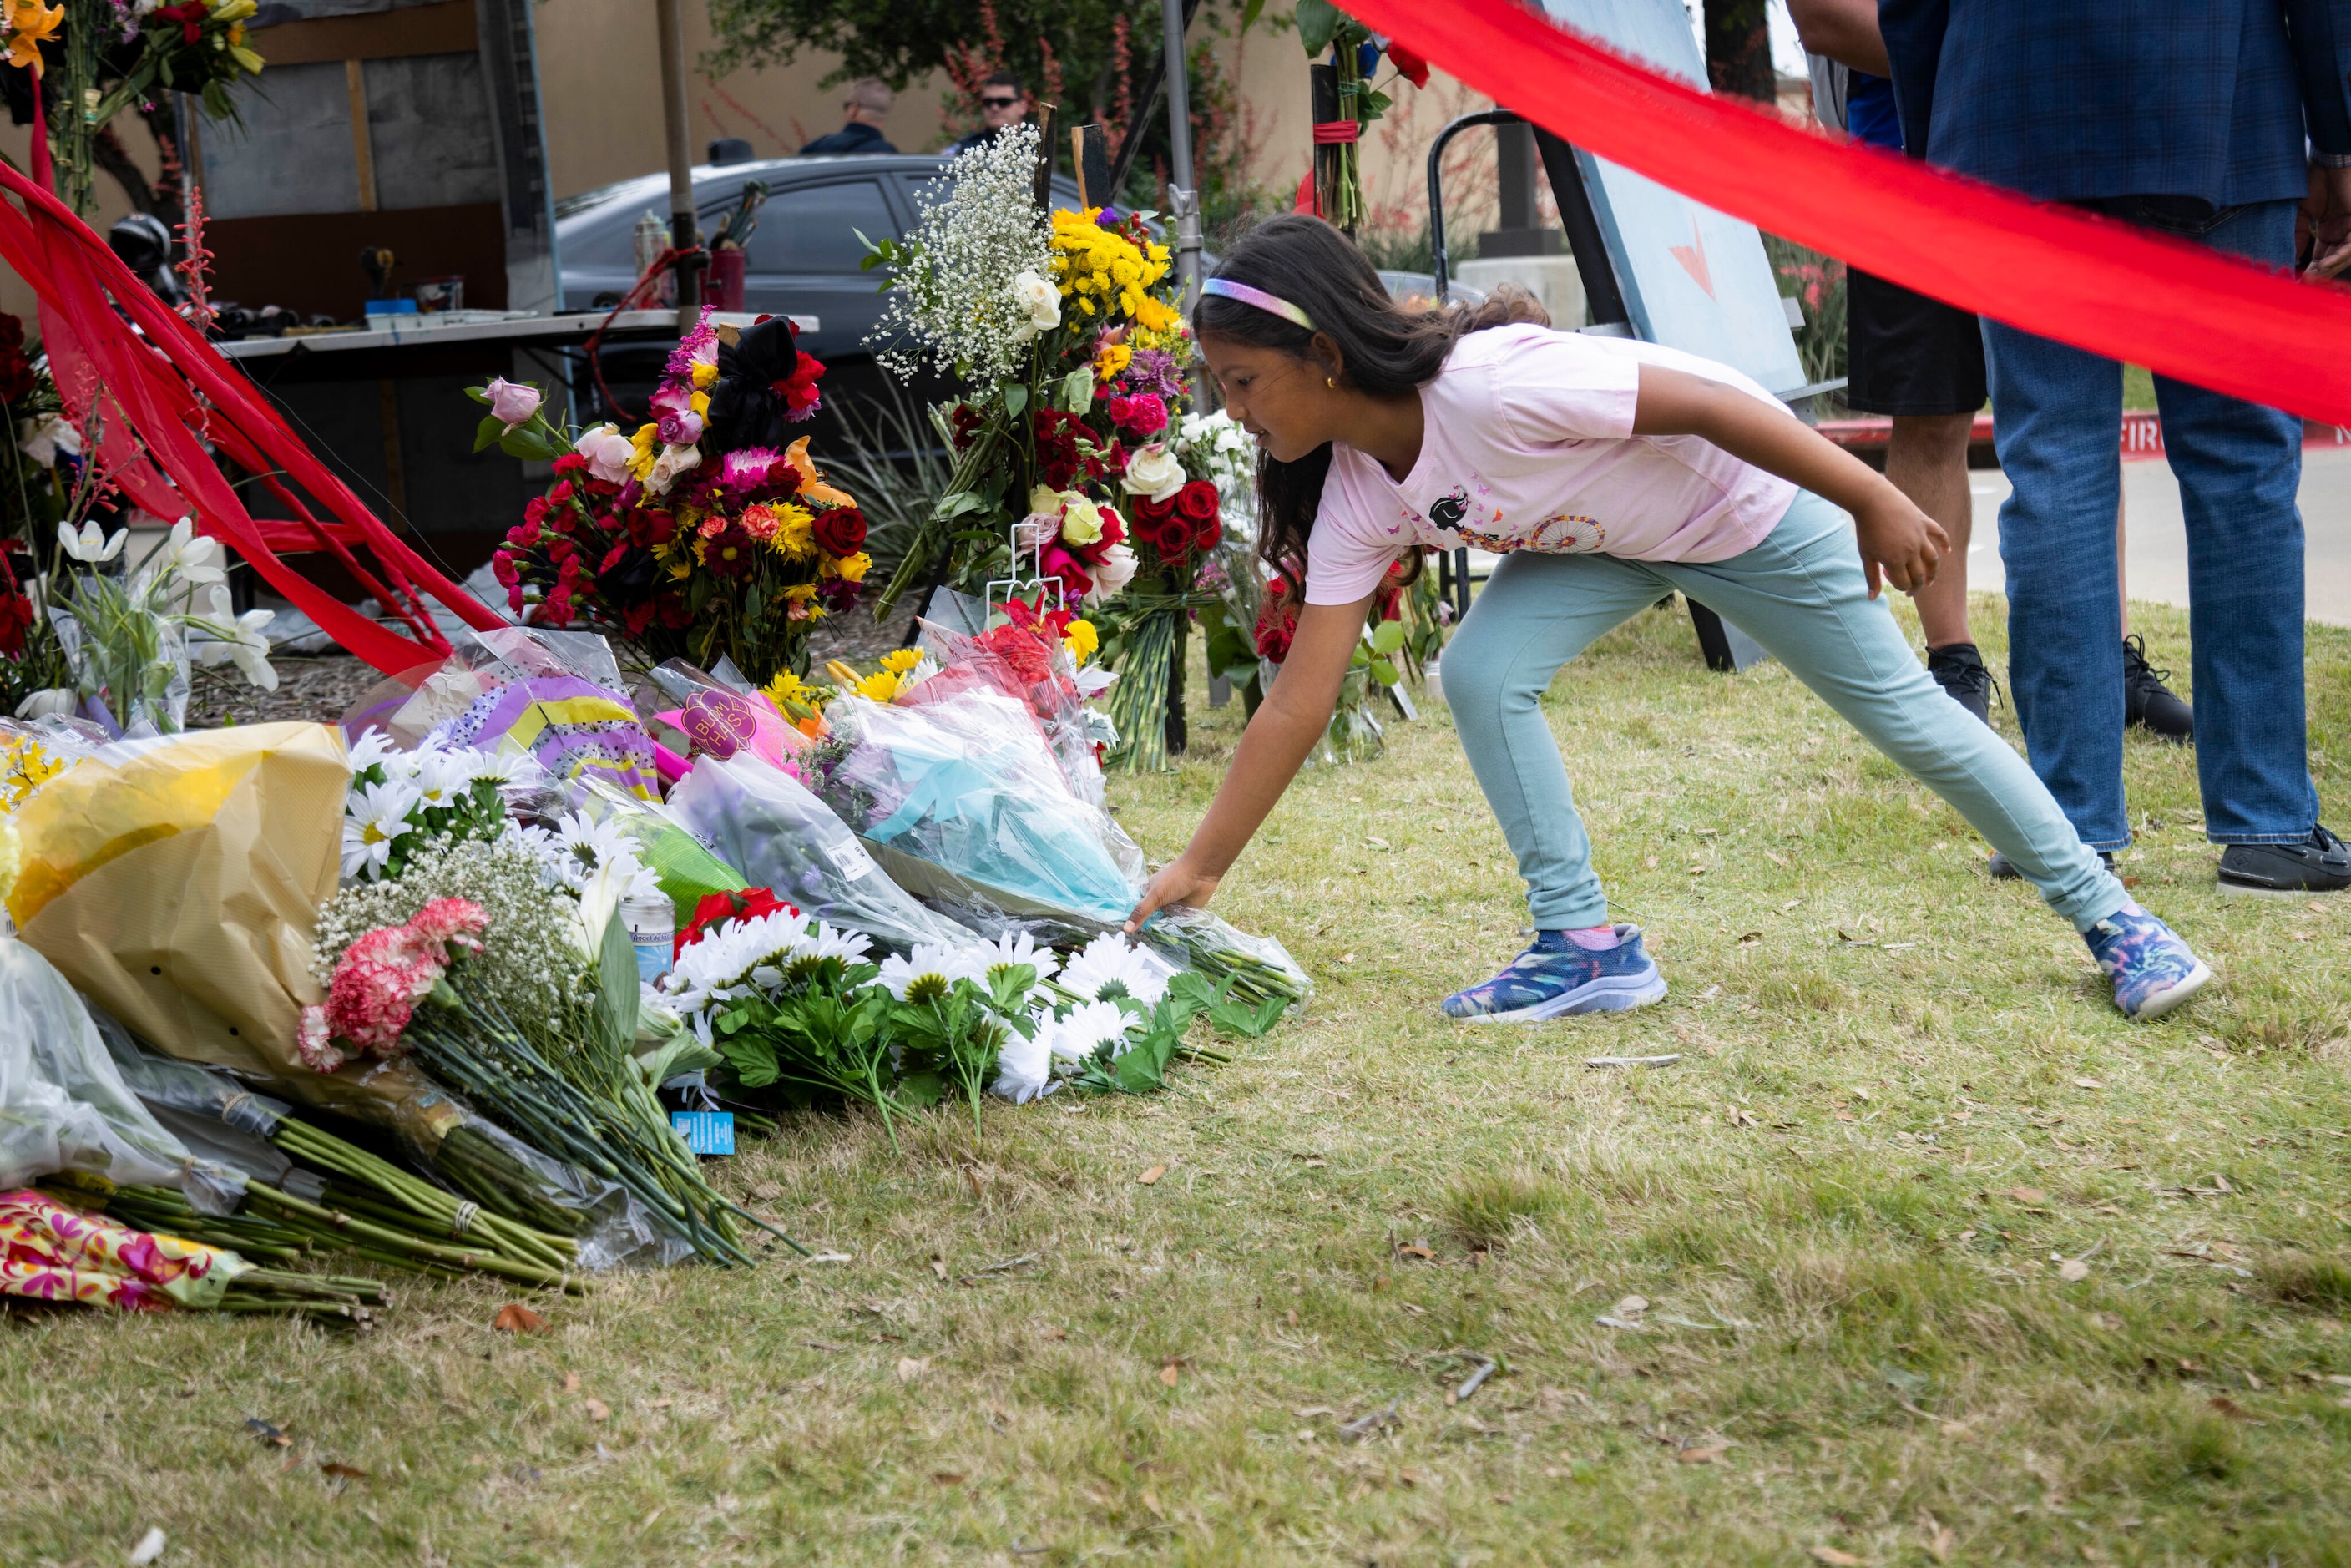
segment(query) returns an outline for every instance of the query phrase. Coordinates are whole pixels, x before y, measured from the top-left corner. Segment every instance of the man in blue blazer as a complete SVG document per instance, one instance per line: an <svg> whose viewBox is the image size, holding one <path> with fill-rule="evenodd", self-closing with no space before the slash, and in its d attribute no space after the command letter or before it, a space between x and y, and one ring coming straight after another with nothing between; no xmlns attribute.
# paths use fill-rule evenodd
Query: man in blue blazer
<svg viewBox="0 0 2351 1568"><path fill-rule="evenodd" d="M2351 0L1879 0L1906 148L1935 163L2041 198L2064 202L2284 269L2304 245L2310 271L2327 276L2351 262ZM2323 826L2305 752L2299 420L2161 376L2155 381L2168 459L2180 485L2189 538L2195 739L2207 836L2225 846L2218 873L2222 890L2300 894L2351 888L2351 851ZM2121 774L2124 721L2114 520L2119 498L2120 364L1988 319L1982 323L1999 458L2014 488L1999 518L2010 601L2011 686L2032 764L2088 845L2114 852L2131 841Z"/></svg>

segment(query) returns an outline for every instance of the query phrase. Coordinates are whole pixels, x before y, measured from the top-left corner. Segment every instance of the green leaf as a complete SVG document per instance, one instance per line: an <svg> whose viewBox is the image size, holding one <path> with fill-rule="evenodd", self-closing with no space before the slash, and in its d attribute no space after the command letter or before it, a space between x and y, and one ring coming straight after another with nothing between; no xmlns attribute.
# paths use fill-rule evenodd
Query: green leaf
<svg viewBox="0 0 2351 1568"><path fill-rule="evenodd" d="M1384 686L1392 687L1399 683L1401 676L1395 665L1385 657L1373 659L1369 666L1372 677Z"/></svg>
<svg viewBox="0 0 2351 1568"><path fill-rule="evenodd" d="M500 443L507 429L495 414L485 416L477 427L476 435L473 449L476 454Z"/></svg>
<svg viewBox="0 0 2351 1568"><path fill-rule="evenodd" d="M1297 0L1294 16L1301 44L1310 58L1318 57L1328 49L1343 19L1338 8L1328 0Z"/></svg>
<svg viewBox="0 0 2351 1568"><path fill-rule="evenodd" d="M1095 380L1091 365L1081 367L1063 379L1061 385L1061 406L1068 412L1082 416L1089 413L1095 394Z"/></svg>
<svg viewBox="0 0 2351 1568"><path fill-rule="evenodd" d="M1002 399L1008 413L1017 417L1027 408L1029 393L1026 384L1008 382L1001 388Z"/></svg>
<svg viewBox="0 0 2351 1568"><path fill-rule="evenodd" d="M486 386L469 387L464 389L466 395L480 403L486 405L491 402Z"/></svg>
<svg viewBox="0 0 2351 1568"><path fill-rule="evenodd" d="M1385 93L1374 90L1364 95L1359 101L1362 111L1362 118L1366 120L1375 120L1392 107L1393 99Z"/></svg>
<svg viewBox="0 0 2351 1568"><path fill-rule="evenodd" d="M1406 627L1401 620L1382 622L1374 632L1372 638L1372 647L1376 653L1384 656L1392 655L1403 646L1406 638Z"/></svg>
<svg viewBox="0 0 2351 1568"><path fill-rule="evenodd" d="M920 1110L936 1103L944 1095L946 1085L942 1076L936 1071L908 1071L901 1078L895 1092L898 1101L910 1109Z"/></svg>
<svg viewBox="0 0 2351 1568"><path fill-rule="evenodd" d="M625 1055L632 1048L640 1013L639 974L634 948L625 921L616 908L603 934L598 970L596 1001L591 1019L601 1044L607 1051Z"/></svg>
<svg viewBox="0 0 2351 1568"><path fill-rule="evenodd" d="M746 1088L757 1089L774 1083L780 1074L776 1054L763 1037L743 1036L721 1040L718 1050L740 1084Z"/></svg>
<svg viewBox="0 0 2351 1568"><path fill-rule="evenodd" d="M989 498L977 492L967 490L952 493L941 498L934 509L934 519L944 521L972 512L985 509L990 506Z"/></svg>
<svg viewBox="0 0 2351 1568"><path fill-rule="evenodd" d="M1281 998L1267 998L1254 1009L1239 1002L1225 1001L1207 1010L1211 1025L1222 1032L1253 1039L1262 1037L1279 1021L1287 1006Z"/></svg>
<svg viewBox="0 0 2351 1568"><path fill-rule="evenodd" d="M1264 9L1265 0L1246 0L1243 9L1240 23L1240 31L1245 34L1259 19Z"/></svg>

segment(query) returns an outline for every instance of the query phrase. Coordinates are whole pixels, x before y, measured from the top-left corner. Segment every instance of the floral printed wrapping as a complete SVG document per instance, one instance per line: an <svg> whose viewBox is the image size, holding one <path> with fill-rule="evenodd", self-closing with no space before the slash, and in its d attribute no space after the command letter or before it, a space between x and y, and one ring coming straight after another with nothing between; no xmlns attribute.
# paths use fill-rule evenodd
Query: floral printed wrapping
<svg viewBox="0 0 2351 1568"><path fill-rule="evenodd" d="M210 1307L248 1266L234 1252L166 1236L139 1232L100 1215L64 1207L31 1188L0 1192L0 1295L57 1301L75 1301L128 1311Z"/></svg>

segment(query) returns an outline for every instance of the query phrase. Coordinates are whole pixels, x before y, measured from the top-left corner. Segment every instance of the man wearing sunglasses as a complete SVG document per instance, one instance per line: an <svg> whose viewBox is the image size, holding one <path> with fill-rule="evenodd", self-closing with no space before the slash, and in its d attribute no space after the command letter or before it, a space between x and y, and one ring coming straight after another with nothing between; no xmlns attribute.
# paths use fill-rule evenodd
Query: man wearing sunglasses
<svg viewBox="0 0 2351 1568"><path fill-rule="evenodd" d="M984 126L954 141L946 151L951 154L959 154L987 143L1003 130L1026 121L1031 104L1020 78L1008 70L1000 70L988 77L981 86L978 98Z"/></svg>
<svg viewBox="0 0 2351 1568"><path fill-rule="evenodd" d="M895 98L891 88L880 79L868 78L852 82L843 105L845 123L842 129L810 141L800 149L800 155L892 154L899 151L885 137L882 129Z"/></svg>

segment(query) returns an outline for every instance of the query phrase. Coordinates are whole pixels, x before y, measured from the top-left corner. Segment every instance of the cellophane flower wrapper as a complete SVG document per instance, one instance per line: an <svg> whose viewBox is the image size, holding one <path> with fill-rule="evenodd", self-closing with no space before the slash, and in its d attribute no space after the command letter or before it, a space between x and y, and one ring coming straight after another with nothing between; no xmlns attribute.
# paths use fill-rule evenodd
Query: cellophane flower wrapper
<svg viewBox="0 0 2351 1568"><path fill-rule="evenodd" d="M828 708L829 722L850 742L847 753L827 776L828 801L865 837L1034 904L1069 912L1084 926L1122 922L1133 905L1144 870L1141 851L1103 812L1074 796L1037 719L1025 704L975 678L918 705L883 705L845 695ZM917 694L954 674L950 670L916 688Z"/></svg>
<svg viewBox="0 0 2351 1568"><path fill-rule="evenodd" d="M47 960L20 941L0 936L0 1188L19 1186L38 1177L67 1170L89 1173L114 1182L178 1186L191 1156L178 1140L160 1125L121 1079L80 997Z"/></svg>
<svg viewBox="0 0 2351 1568"><path fill-rule="evenodd" d="M1076 661L1059 639L1040 637L1008 624L982 636L973 636L927 619L920 622L920 646L939 661L943 676L967 670L987 686L1023 704L1034 715L1072 797L1098 809L1106 804L1105 780L1095 752L1095 729L1078 687ZM913 706L938 699L925 694L940 677L935 677L908 694ZM1004 643L1014 637L1026 639L1033 653L1016 644L1008 652Z"/></svg>
<svg viewBox="0 0 2351 1568"><path fill-rule="evenodd" d="M973 933L922 905L890 879L825 802L791 777L746 753L728 758L703 757L670 794L669 810L716 857L737 871L753 886L765 886L808 915L870 936L884 950L904 954L926 942L959 948L974 944Z"/></svg>
<svg viewBox="0 0 2351 1568"><path fill-rule="evenodd" d="M742 873L712 850L671 805L643 800L603 779L586 780L580 809L594 820L616 826L634 844L641 861L652 872L673 905L679 929L690 923L695 906L708 894L739 890L751 885Z"/></svg>
<svg viewBox="0 0 2351 1568"><path fill-rule="evenodd" d="M566 785L598 778L643 799L660 799L655 753L608 643L598 634L509 627L458 635L453 653L442 665L409 686L406 698L379 686L343 717L345 732L354 737L371 725L381 726L402 748L467 748L530 755L550 779Z"/></svg>

